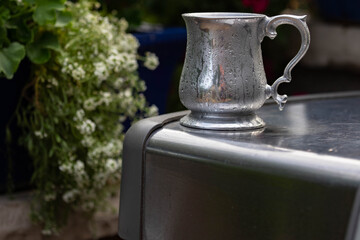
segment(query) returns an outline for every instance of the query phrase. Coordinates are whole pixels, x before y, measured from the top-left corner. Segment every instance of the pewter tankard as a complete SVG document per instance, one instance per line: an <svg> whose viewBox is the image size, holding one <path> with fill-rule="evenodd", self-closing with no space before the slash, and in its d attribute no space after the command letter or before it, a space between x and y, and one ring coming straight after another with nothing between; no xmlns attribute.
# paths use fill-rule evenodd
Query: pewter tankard
<svg viewBox="0 0 360 240"><path fill-rule="evenodd" d="M278 95L277 90L280 83L291 81L291 70L305 54L309 46L310 36L305 20L307 16L283 15L269 17L260 14L240 13L190 13L182 15L186 23L187 33L187 43L186 56L179 87L179 93L182 104L192 112L179 121L184 126L203 129L222 130L243 130L260 128L265 126L264 121L254 113L258 110L271 95L278 104L281 111L287 100L287 95ZM264 37L268 35L272 40L276 35L276 27L282 24L289 24L295 26L300 32L302 41L300 50L285 68L283 75L274 82L272 86L267 85L263 64L261 48L261 43Z"/></svg>

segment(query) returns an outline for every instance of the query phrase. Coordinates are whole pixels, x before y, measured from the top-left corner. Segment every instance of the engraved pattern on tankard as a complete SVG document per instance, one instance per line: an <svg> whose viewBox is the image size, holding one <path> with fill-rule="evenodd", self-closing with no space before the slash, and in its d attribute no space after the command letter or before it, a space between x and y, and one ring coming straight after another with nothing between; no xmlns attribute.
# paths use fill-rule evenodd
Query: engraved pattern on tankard
<svg viewBox="0 0 360 240"><path fill-rule="evenodd" d="M261 128L265 126L264 121L259 117L255 113L271 95L278 104L281 111L287 100L287 95L278 95L277 90L280 83L291 81L291 70L305 54L309 46L310 36L305 20L307 16L283 15L269 17L260 14L240 13L189 13L182 15L185 21L187 30L187 43L186 56L179 87L179 93L182 104L192 112L181 119L180 123L185 126L195 128L219 130L241 130ZM294 26L299 30L302 40L301 47L298 53L287 65L282 76L275 81L272 86L267 85L262 59L261 42L266 35L272 39L276 36L276 27L282 24L289 24Z"/></svg>

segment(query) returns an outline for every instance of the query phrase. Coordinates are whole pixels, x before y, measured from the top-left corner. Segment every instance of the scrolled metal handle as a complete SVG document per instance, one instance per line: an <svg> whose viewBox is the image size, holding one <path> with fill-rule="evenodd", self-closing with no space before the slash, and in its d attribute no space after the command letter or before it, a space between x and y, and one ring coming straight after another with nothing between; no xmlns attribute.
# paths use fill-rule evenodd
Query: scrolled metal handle
<svg viewBox="0 0 360 240"><path fill-rule="evenodd" d="M291 72L293 68L302 58L305 54L309 47L310 41L310 33L308 27L306 23L306 16L284 15L279 15L272 17L267 17L265 27L265 35L272 39L276 37L277 34L276 29L279 25L286 24L292 25L296 27L299 31L301 35L302 40L300 49L294 58L289 62L285 68L283 75L274 82L272 86L268 86L267 91L272 97L279 105L279 109L282 111L287 100L287 95L279 95L277 91L279 84L286 82L291 82Z"/></svg>

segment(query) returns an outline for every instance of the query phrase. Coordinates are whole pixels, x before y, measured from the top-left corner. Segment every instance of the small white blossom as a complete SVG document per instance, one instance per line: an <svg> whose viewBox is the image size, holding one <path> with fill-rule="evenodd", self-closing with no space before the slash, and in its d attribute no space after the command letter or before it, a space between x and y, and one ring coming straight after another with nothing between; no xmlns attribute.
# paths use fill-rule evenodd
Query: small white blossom
<svg viewBox="0 0 360 240"><path fill-rule="evenodd" d="M64 202L69 203L74 201L79 193L80 192L76 189L75 189L68 191L63 194L62 198Z"/></svg>
<svg viewBox="0 0 360 240"><path fill-rule="evenodd" d="M58 81L53 77L51 78L50 79L49 77L48 82L52 84L53 86L58 87Z"/></svg>
<svg viewBox="0 0 360 240"><path fill-rule="evenodd" d="M47 133L44 132L39 130L40 131L36 131L35 130L34 135L40 139L43 139L47 137L48 136Z"/></svg>
<svg viewBox="0 0 360 240"><path fill-rule="evenodd" d="M69 163L64 163L59 166L59 170L66 173L72 173L73 168L71 164Z"/></svg>
<svg viewBox="0 0 360 240"><path fill-rule="evenodd" d="M125 81L125 79L120 77L118 78L117 78L115 82L114 81L113 86L117 89L118 89L122 86Z"/></svg>
<svg viewBox="0 0 360 240"><path fill-rule="evenodd" d="M100 95L101 93L101 97L100 101L106 105L107 107L112 101L111 93L109 92L101 92Z"/></svg>
<svg viewBox="0 0 360 240"><path fill-rule="evenodd" d="M94 159L102 157L109 157L119 155L123 148L122 141L118 140L114 140L104 145L97 146L96 148L91 149L88 153L89 158Z"/></svg>
<svg viewBox="0 0 360 240"><path fill-rule="evenodd" d="M85 113L83 109L78 109L80 110L77 110L73 119L75 121L82 121L85 115Z"/></svg>
<svg viewBox="0 0 360 240"><path fill-rule="evenodd" d="M44 196L44 200L48 202L56 199L56 194L54 193L49 193Z"/></svg>
<svg viewBox="0 0 360 240"><path fill-rule="evenodd" d="M94 182L96 187L99 189L103 187L105 185L107 177L105 174L106 173L101 172L97 172L94 177L95 182Z"/></svg>
<svg viewBox="0 0 360 240"><path fill-rule="evenodd" d="M115 160L111 158L110 158L106 160L106 165L105 163L106 169L109 173L111 173L115 172L118 168L118 162Z"/></svg>
<svg viewBox="0 0 360 240"><path fill-rule="evenodd" d="M77 57L79 60L83 60L84 58L83 54L79 51L77 53Z"/></svg>
<svg viewBox="0 0 360 240"><path fill-rule="evenodd" d="M86 135L88 135L94 132L96 127L95 123L89 119L84 120L81 124L77 125L77 129L79 130L81 134Z"/></svg>
<svg viewBox="0 0 360 240"><path fill-rule="evenodd" d="M127 118L127 116L121 115L120 117L119 115L118 121L120 122L124 122Z"/></svg>
<svg viewBox="0 0 360 240"><path fill-rule="evenodd" d="M84 70L81 66L77 66L76 68L71 71L71 73L72 77L76 80L82 80L85 76L86 72Z"/></svg>
<svg viewBox="0 0 360 240"><path fill-rule="evenodd" d="M89 181L89 177L85 171L84 170L79 172L74 172L74 177L78 186L78 187L83 188L86 186L88 186Z"/></svg>
<svg viewBox="0 0 360 240"><path fill-rule="evenodd" d="M77 160L74 166L74 170L77 172L81 172L84 171L84 163L82 161L78 160Z"/></svg>
<svg viewBox="0 0 360 240"><path fill-rule="evenodd" d="M124 92L124 96L127 97L131 97L132 95L132 90L129 88L127 88Z"/></svg>
<svg viewBox="0 0 360 240"><path fill-rule="evenodd" d="M71 162L75 160L76 158L76 157L72 152L68 152L68 157Z"/></svg>
<svg viewBox="0 0 360 240"><path fill-rule="evenodd" d="M97 62L93 64L95 69L94 71L94 75L97 76L97 77L99 81L103 81L107 79L109 75L108 69L107 68L104 62Z"/></svg>
<svg viewBox="0 0 360 240"><path fill-rule="evenodd" d="M156 105L152 105L149 109L148 115L150 116L154 116L158 114L158 109Z"/></svg>
<svg viewBox="0 0 360 240"><path fill-rule="evenodd" d="M119 26L121 30L121 31L125 31L128 27L128 22L123 18L122 17L119 21Z"/></svg>
<svg viewBox="0 0 360 240"><path fill-rule="evenodd" d="M144 66L149 69L152 70L156 69L159 64L159 60L157 56L155 54L148 52L146 52L145 55L145 59Z"/></svg>
<svg viewBox="0 0 360 240"><path fill-rule="evenodd" d="M83 106L87 111L91 111L95 109L98 105L98 103L94 98L90 98L86 100L85 100L83 104Z"/></svg>
<svg viewBox="0 0 360 240"><path fill-rule="evenodd" d="M90 136L87 136L87 135L81 140L81 144L85 147L89 147L92 146L95 142L96 140Z"/></svg>

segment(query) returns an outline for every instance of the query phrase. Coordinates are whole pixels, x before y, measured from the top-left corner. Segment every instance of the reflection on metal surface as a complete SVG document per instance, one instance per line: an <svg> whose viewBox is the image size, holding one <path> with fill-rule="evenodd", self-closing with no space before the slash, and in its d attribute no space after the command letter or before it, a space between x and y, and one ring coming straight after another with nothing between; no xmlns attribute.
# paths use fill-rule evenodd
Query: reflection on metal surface
<svg viewBox="0 0 360 240"><path fill-rule="evenodd" d="M191 115L182 119L181 124L188 127L219 130L254 129L264 127L264 122L253 112L261 107L266 99L272 96L282 109L287 97L278 95L277 90L278 85L283 82L291 82L291 71L294 66L303 56L307 50L310 40L309 32L304 17L288 15L282 15L268 18L264 15L241 13L194 13L182 15L187 25L188 39L186 57L181 78L179 89L180 98L183 105L192 111ZM264 36L276 37L276 27L282 24L292 24L301 32L302 42L301 49L285 68L284 75L277 80L272 87L267 85L264 71L260 45Z"/></svg>
<svg viewBox="0 0 360 240"><path fill-rule="evenodd" d="M181 126L179 126L181 131L189 133L195 135L208 136L212 138L225 139L229 139L234 140L234 141L243 139L244 137L249 138L253 138L259 136L263 133L265 129L264 128L241 131L233 131L229 130L225 131L215 131L204 129L189 128Z"/></svg>
<svg viewBox="0 0 360 240"><path fill-rule="evenodd" d="M296 134L305 134L310 130L309 126L306 108L307 106L304 104L293 104L291 108L288 109L285 114L288 119L290 125L289 128L292 129L298 133Z"/></svg>

